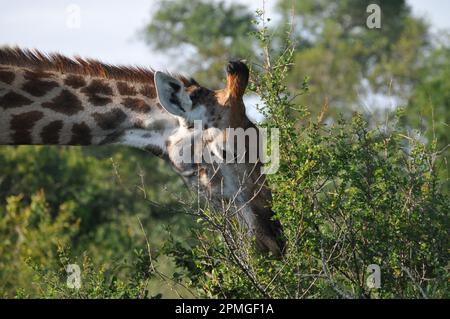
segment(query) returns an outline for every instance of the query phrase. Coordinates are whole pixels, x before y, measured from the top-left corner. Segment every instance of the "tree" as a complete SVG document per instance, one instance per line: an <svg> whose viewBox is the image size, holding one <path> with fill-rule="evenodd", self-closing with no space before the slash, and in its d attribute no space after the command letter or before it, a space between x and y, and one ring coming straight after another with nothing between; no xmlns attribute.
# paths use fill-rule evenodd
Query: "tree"
<svg viewBox="0 0 450 319"><path fill-rule="evenodd" d="M277 4L284 21L294 12L294 38L297 43L294 64L288 80L292 91L300 88L302 78L309 76L310 94L301 97L300 101L318 112L326 100L335 118L338 113L346 113L350 110L357 110L364 104L368 94L380 93L398 96L404 100L408 98L412 87L419 80L421 61L428 43L428 27L421 19L413 17L409 7L404 0L388 1L364 1L352 0L333 2L329 1L297 0L282 0ZM381 8L382 24L381 29L370 29L366 27L366 7L372 3L378 3Z"/></svg>
<svg viewBox="0 0 450 319"><path fill-rule="evenodd" d="M249 40L248 33L254 29L251 23L252 15L246 6L238 4L226 4L224 0L214 3L204 0L196 0L190 1L177 0L173 1L161 2L150 22L146 27L144 33L147 43L155 49L161 51L177 50L176 57L184 70L195 74L200 82L207 83L211 87L220 87L223 79L223 71L224 61L236 58L248 58L253 56L253 42ZM191 51L195 51L191 54L180 54L180 52Z"/></svg>
<svg viewBox="0 0 450 319"><path fill-rule="evenodd" d="M437 44L436 49L430 52L425 61L418 84L414 88L408 102L405 119L410 128L415 129L426 138L429 143L435 145L436 150L443 153L444 155L448 154L448 148L450 144L449 131L450 113L450 39L449 34L444 34L441 41ZM449 165L446 162L442 163L441 174L442 180L448 182L450 171Z"/></svg>

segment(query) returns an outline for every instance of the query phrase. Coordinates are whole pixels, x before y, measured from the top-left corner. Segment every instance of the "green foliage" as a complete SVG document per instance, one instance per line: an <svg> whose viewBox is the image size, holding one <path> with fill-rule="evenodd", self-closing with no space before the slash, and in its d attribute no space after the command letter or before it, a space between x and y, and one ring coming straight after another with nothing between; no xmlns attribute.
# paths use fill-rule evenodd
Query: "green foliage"
<svg viewBox="0 0 450 319"><path fill-rule="evenodd" d="M434 152L418 141L405 139L402 130L392 123L387 132L379 127L371 128L361 115L355 115L351 124L341 122L329 128L313 123L295 137L283 135L281 165L279 173L269 177L274 197L273 208L283 225L288 247L283 261L275 261L253 254L242 263L233 259L233 251L216 230L206 228L197 235L200 244L189 246L173 243L169 250L177 259L178 266L185 268L185 274L200 294L209 297L245 298L258 297L293 298L344 298L349 296L360 298L386 298L449 297L448 276L448 214L449 200L440 190L441 186L433 168L436 160ZM366 286L367 268L371 263L381 266L382 278L381 289L371 290Z"/></svg>
<svg viewBox="0 0 450 319"><path fill-rule="evenodd" d="M135 150L124 148L99 148L22 146L18 147L1 147L0 152L0 233L0 290L3 296L12 297L23 292L25 297L137 297L138 291L141 297L153 296L161 293L167 296L178 296L157 276L145 278L136 273L136 263L140 257L133 252L147 246L143 228L150 234L148 241L155 251L162 245L167 237L166 226L172 224L173 231L182 238L190 223L190 219L179 213L178 199L170 194L184 194L185 190L181 181L161 160ZM70 247L71 262L83 265L87 259L89 264L81 267L86 285L78 292L66 287L65 280L67 276L61 263L58 251L62 247ZM165 272L173 271L174 267L170 260L162 258L160 266L155 259L155 265ZM142 294L145 289L157 290L148 294ZM78 256L86 256L81 261Z"/></svg>
<svg viewBox="0 0 450 319"><path fill-rule="evenodd" d="M414 129L418 130L418 133L424 135L430 144L435 144L437 149L445 155L448 154L448 148L450 144L449 133L450 111L450 39L449 35L445 35L436 49L432 51L426 61L422 74L422 79L415 87L408 103L408 111L404 119L407 125ZM443 180L448 180L450 173L448 163L443 163L441 171L441 176Z"/></svg>
<svg viewBox="0 0 450 319"><path fill-rule="evenodd" d="M12 196L8 197L6 207L0 207L0 289L2 297L13 297L18 289L26 290L27 295L37 294L38 290L33 284L35 279L33 270L27 266L27 261L31 260L42 267L49 268L54 267L57 256L57 246L69 244L73 236L77 233L79 226L79 221L74 218L73 213L75 202L66 202L61 204L56 216L52 218L44 192L41 191L31 196L31 201L29 205L23 204L23 195Z"/></svg>
<svg viewBox="0 0 450 319"><path fill-rule="evenodd" d="M109 298L116 299L120 298L131 299L160 298L161 294L151 295L148 289L149 280L155 276L151 271L151 266L147 257L141 250L135 250L133 261L129 262L126 261L109 268L104 265L98 266L93 263L91 259L85 254L78 260L72 256L64 247L60 246L57 251L56 265L52 268L45 267L32 261L28 261L28 267L33 270L35 283L41 294L48 298ZM70 264L75 264L80 266L80 288L74 289L67 285L67 279L70 274L66 271L66 267ZM117 274L117 267L127 267L130 271L125 278L119 278Z"/></svg>
<svg viewBox="0 0 450 319"><path fill-rule="evenodd" d="M11 194L31 194L42 188L46 190L48 203L52 209L56 209L60 203L70 200L76 200L77 204L76 215L82 219L82 232L90 232L90 228L119 215L124 210L153 212L161 217L170 217L170 213L166 213L159 208L149 207L149 201L154 201L159 195L154 191L179 180L169 172L158 159L150 157L145 158L136 151L130 150L126 153L117 151L114 156L105 158L113 149L104 149L100 160L89 154L89 150L75 147L60 148L56 147L34 147L22 146L20 147L3 147L0 151L0 198L5 198ZM146 192L148 201L142 200L143 194L137 187L152 185ZM121 172L129 172L130 181L120 179ZM140 171L149 172L142 181L138 178ZM161 205L171 203L160 201Z"/></svg>
<svg viewBox="0 0 450 319"><path fill-rule="evenodd" d="M257 36L266 55L264 67L257 76L253 88L264 102L267 119L263 126L280 128L280 169L276 174L268 176L273 195L273 208L283 226L287 242L287 250L283 260L272 260L249 249L241 237L236 244L230 239L228 232L219 226L227 223L206 212L200 222L202 227L194 233L198 243L180 243L173 239L165 249L175 257L177 265L184 268L183 274L192 280L188 283L202 295L208 297L249 298L259 297L290 298L392 298L449 297L448 276L448 209L450 202L442 190L442 182L437 177L435 168L440 159L433 145L427 145L407 135L398 120L400 113L381 125L370 123L362 114L355 114L350 123L342 119L331 125L325 125L309 117L306 108L296 104L285 83L288 68L295 55L289 40L283 54L274 59L267 47L268 29L263 27ZM369 274L366 269L371 263L381 266L381 289L371 289L365 284ZM292 109L302 116L302 126L290 114Z"/></svg>
<svg viewBox="0 0 450 319"><path fill-rule="evenodd" d="M292 93L300 88L298 79L309 75L311 94L300 97L298 103L310 105L313 113L317 114L323 104L327 103L330 107L330 116L337 120L340 113L348 114L366 100L368 94L378 93L406 98L410 95L410 87L418 81L421 75L420 70L429 40L428 27L421 19L412 16L409 7L404 0L392 1L365 1L355 0L334 2L330 1L302 1L283 0L278 3L278 9L285 21L293 20L294 26L293 35L296 46L294 65L287 79ZM381 29L370 29L366 27L366 20L369 14L365 10L370 3L379 3L381 10ZM292 8L296 9L292 16Z"/></svg>

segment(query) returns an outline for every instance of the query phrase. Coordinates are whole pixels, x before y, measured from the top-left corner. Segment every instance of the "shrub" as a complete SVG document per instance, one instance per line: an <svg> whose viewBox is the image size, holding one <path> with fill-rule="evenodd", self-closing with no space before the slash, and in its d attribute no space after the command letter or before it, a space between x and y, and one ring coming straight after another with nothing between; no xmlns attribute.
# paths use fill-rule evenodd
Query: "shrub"
<svg viewBox="0 0 450 319"><path fill-rule="evenodd" d="M283 260L273 260L255 252L236 229L220 225L233 224L221 215L202 208L198 213L201 226L193 233L198 241L183 244L173 239L165 248L184 270L183 275L190 279L190 286L206 297L247 298L259 297L288 298L382 298L449 297L448 280L448 213L449 201L436 174L440 159L433 143L425 144L407 133L399 124L402 113L400 109L382 124L374 124L374 120L356 112L350 121L342 119L336 123L323 124L326 106L318 119L310 118L307 108L295 104L293 96L284 84L294 52L289 41L279 57L272 57L269 48L270 36L263 24L256 35L265 53L265 65L253 79L253 89L263 101L266 118L263 127L276 127L280 129L280 167L277 173L267 177L273 193L273 209L284 227L287 249ZM372 290L366 283L372 274L366 268L374 263L381 268L381 288ZM305 80L302 91L297 94L306 94L308 84Z"/></svg>
<svg viewBox="0 0 450 319"><path fill-rule="evenodd" d="M154 250L164 242L166 235L165 225L172 224L179 238L183 237L190 222L186 216L176 213L179 209L175 199L169 196L160 197L162 192L183 193L182 183L159 159L151 158L139 151L122 148L111 158L110 153L118 148L98 148L21 146L17 147L2 147L0 151L0 249L0 292L3 297L21 296L26 297L120 297L150 297L162 293L166 296L176 297L177 293L157 276L143 277L135 270L143 254L137 255L138 251L147 251L142 229L151 229L148 240ZM66 257L73 263L80 264L84 285L78 292L66 286L67 274L60 256L63 246ZM162 271L169 272L174 270L173 264L164 257L159 265L155 255L155 265ZM140 284L146 283L146 288L136 288ZM145 289L153 291L144 295Z"/></svg>
<svg viewBox="0 0 450 319"><path fill-rule="evenodd" d="M23 203L23 195L12 196L8 197L6 208L0 207L0 257L0 292L3 297L11 297L15 295L18 289L26 287L30 296L39 293L35 285L34 271L26 264L31 261L41 267L51 268L55 266L58 245L67 245L78 230L79 222L73 216L74 202L68 202L61 204L56 218L52 218L43 190L31 196L31 203L27 205Z"/></svg>

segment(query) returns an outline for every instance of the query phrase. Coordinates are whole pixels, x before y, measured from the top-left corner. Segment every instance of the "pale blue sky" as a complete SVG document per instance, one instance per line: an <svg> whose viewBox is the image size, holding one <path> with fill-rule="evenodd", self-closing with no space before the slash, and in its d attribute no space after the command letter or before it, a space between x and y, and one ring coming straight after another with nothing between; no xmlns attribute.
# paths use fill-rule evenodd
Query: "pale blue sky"
<svg viewBox="0 0 450 319"><path fill-rule="evenodd" d="M138 32L149 20L153 9L157 1L147 0L119 1L115 0L42 0L36 1L22 0L3 1L0 13L0 45L17 45L21 47L36 48L45 52L58 52L68 55L77 54L81 56L95 58L114 64L131 64L172 71L177 66L172 59L168 59L161 54L151 51L138 36ZM427 17L435 29L450 28L450 20L448 16L450 9L450 0L408 0L415 14ZM67 24L69 14L68 9L72 3L80 7L80 28L69 28ZM263 0L228 0L247 4L253 9L260 8ZM270 13L274 1L268 0L266 7Z"/></svg>

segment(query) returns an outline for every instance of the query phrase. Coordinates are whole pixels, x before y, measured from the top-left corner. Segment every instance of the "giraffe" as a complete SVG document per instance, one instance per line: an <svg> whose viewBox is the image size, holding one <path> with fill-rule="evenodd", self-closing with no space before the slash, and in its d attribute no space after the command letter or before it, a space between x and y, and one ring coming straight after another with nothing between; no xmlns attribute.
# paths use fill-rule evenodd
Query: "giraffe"
<svg viewBox="0 0 450 319"><path fill-rule="evenodd" d="M211 90L202 86L192 78L136 67L112 66L98 61L78 57L70 58L57 54L47 55L35 50L5 47L0 49L0 145L96 145L119 144L146 150L168 162L192 189L199 192L201 197L210 201L215 208L221 209L225 200L233 210L240 224L249 236L255 237L257 248L278 258L283 255L284 246L281 223L272 219L271 192L265 185L265 176L255 167L260 167L262 163L225 163L218 165L204 162L186 163L174 159L182 146L196 138L194 123L201 121L201 148L210 147L213 139L204 138L211 129L223 131L229 128L256 128L246 115L243 97L249 78L249 70L245 64L239 61L230 61L227 66L227 84L223 90ZM192 152L198 151L191 147Z"/></svg>

